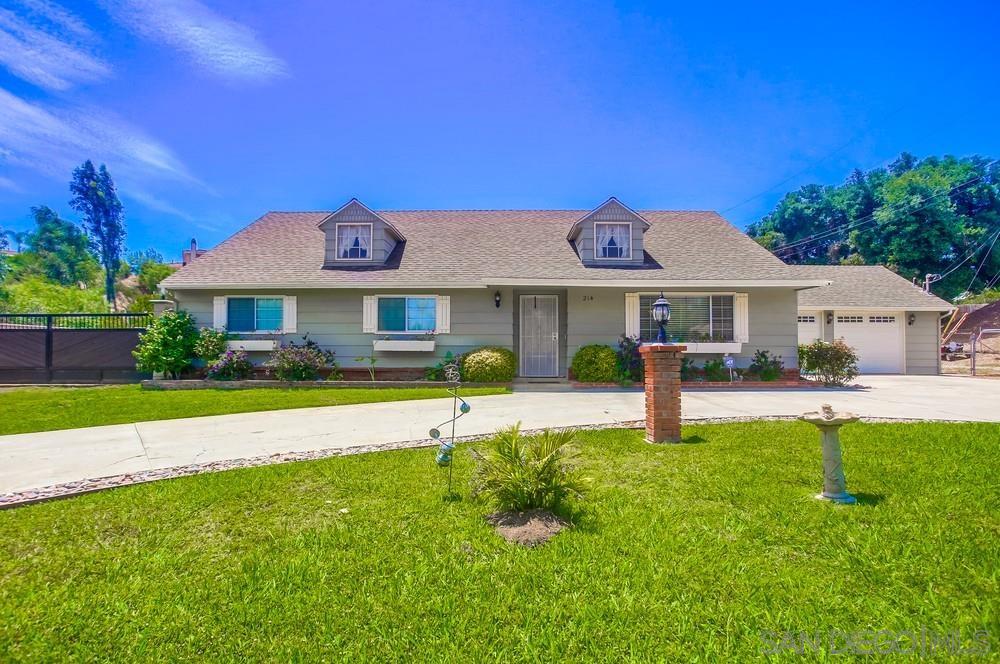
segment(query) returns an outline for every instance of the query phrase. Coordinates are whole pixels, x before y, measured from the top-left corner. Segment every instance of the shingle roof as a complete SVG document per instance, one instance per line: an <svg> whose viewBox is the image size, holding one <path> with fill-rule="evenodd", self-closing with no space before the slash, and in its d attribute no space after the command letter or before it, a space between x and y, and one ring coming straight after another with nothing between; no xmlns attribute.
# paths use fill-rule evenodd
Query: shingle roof
<svg viewBox="0 0 1000 664"><path fill-rule="evenodd" d="M440 211L379 211L380 215L396 226L408 240L396 249L386 266L350 266L324 269L324 235L317 225L329 212L270 212L166 279L162 286L172 289L220 287L309 287L457 285L499 284L520 281L609 281L624 282L675 281L802 280L799 270L782 262L714 212L682 211L641 211L652 227L645 233L646 263L637 267L584 267L566 233L587 210L444 210Z"/></svg>
<svg viewBox="0 0 1000 664"><path fill-rule="evenodd" d="M834 309L861 308L886 308L946 311L954 306L933 295L927 294L920 287L882 266L794 266L804 278L831 280L831 285L799 291L798 300L800 308Z"/></svg>

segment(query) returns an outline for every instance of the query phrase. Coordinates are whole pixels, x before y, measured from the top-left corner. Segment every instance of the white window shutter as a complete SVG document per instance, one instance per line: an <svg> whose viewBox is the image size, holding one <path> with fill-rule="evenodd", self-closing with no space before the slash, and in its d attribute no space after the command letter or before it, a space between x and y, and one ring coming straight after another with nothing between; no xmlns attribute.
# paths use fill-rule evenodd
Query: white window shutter
<svg viewBox="0 0 1000 664"><path fill-rule="evenodd" d="M213 299L213 328L217 330L224 330L227 326L227 298L224 296L215 296Z"/></svg>
<svg viewBox="0 0 1000 664"><path fill-rule="evenodd" d="M284 296L283 301L283 333L297 333L297 296Z"/></svg>
<svg viewBox="0 0 1000 664"><path fill-rule="evenodd" d="M450 296L437 296L436 311L436 333L450 333Z"/></svg>
<svg viewBox="0 0 1000 664"><path fill-rule="evenodd" d="M625 293L625 335L631 337L638 338L640 335L640 316L639 293Z"/></svg>
<svg viewBox="0 0 1000 664"><path fill-rule="evenodd" d="M375 333L377 330L377 300L376 296L363 296L363 317L362 332L367 333Z"/></svg>
<svg viewBox="0 0 1000 664"><path fill-rule="evenodd" d="M736 293L734 296L734 341L745 343L749 342L749 318L748 293Z"/></svg>

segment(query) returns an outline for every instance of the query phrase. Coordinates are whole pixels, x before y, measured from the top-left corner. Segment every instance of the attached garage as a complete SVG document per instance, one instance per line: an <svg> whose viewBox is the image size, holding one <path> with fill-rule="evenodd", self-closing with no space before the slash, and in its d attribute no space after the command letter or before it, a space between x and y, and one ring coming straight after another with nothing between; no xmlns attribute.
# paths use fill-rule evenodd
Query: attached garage
<svg viewBox="0 0 1000 664"><path fill-rule="evenodd" d="M882 266L800 266L805 277L830 279L830 285L799 291L798 334L800 344L822 339L829 342L839 338L855 349L859 357L859 368L862 374L935 374L940 372L940 317L952 308L948 303L930 294Z"/></svg>
<svg viewBox="0 0 1000 664"><path fill-rule="evenodd" d="M870 312L842 311L834 311L834 338L843 338L846 343L856 350L859 357L859 370L863 373L873 374L905 373L905 341L901 315L891 311Z"/></svg>

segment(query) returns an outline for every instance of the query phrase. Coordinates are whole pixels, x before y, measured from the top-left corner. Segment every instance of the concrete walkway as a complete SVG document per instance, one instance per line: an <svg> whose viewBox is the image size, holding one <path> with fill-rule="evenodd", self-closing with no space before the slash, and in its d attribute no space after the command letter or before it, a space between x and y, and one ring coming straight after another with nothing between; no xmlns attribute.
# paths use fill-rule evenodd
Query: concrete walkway
<svg viewBox="0 0 1000 664"><path fill-rule="evenodd" d="M230 459L424 439L429 429L451 417L451 399L429 400L313 408L170 420L0 437L0 494L91 478ZM726 417L793 416L818 407L823 402L870 417L1000 422L1000 380L944 376L923 377L871 376L860 380L867 390L775 390L687 391L683 396L683 416L686 421ZM458 422L457 435L484 434L520 420L525 428L602 424L642 419L644 395L638 391L589 391L531 392L469 398L473 411Z"/></svg>

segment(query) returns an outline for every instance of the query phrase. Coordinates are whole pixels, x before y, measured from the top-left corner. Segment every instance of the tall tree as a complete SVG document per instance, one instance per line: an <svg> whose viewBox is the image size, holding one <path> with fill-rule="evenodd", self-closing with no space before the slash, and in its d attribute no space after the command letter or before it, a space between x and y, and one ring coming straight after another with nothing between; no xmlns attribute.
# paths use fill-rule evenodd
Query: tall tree
<svg viewBox="0 0 1000 664"><path fill-rule="evenodd" d="M90 251L88 239L78 226L60 218L56 212L46 206L31 208L36 227L26 237L27 251L17 256L26 276L33 273L44 277L50 281L64 285L75 285L79 282L92 283L99 269L98 263Z"/></svg>
<svg viewBox="0 0 1000 664"><path fill-rule="evenodd" d="M21 231L9 230L4 232L0 231L0 236L4 236L9 237L14 244L14 250L19 253L27 240L29 233L26 231ZM5 244L4 249L8 246ZM4 238L3 242L7 242Z"/></svg>
<svg viewBox="0 0 1000 664"><path fill-rule="evenodd" d="M0 281L2 281L6 275L7 271L7 265L6 256L4 252L8 247L7 237L0 226Z"/></svg>
<svg viewBox="0 0 1000 664"><path fill-rule="evenodd" d="M109 303L117 310L115 294L116 275L120 267L122 253L126 236L123 207L117 195L114 183L105 165L96 170L91 160L87 160L79 167L74 170L70 187L73 197L70 202L72 207L84 216L84 224L94 249L98 255L105 272L105 295Z"/></svg>

